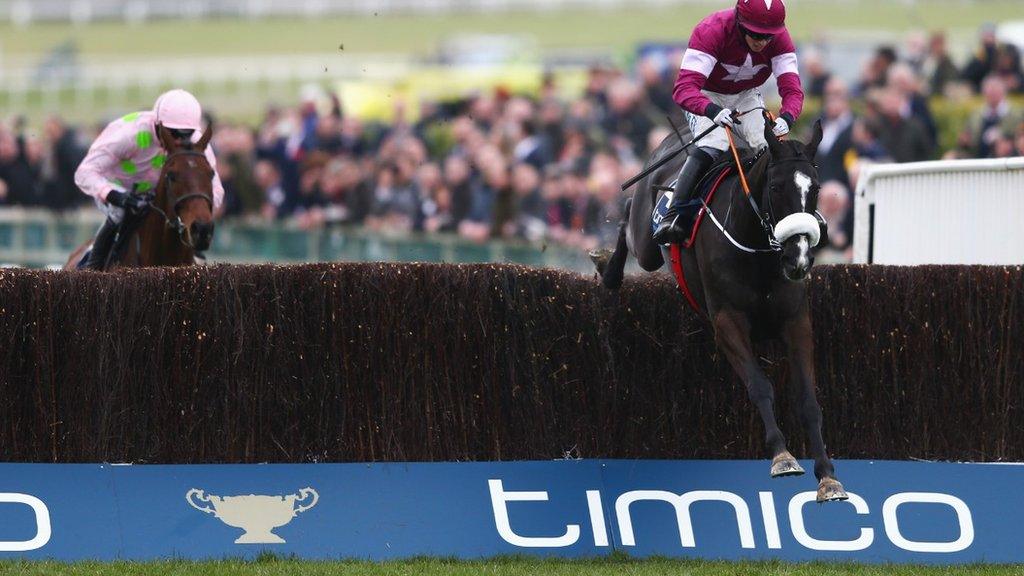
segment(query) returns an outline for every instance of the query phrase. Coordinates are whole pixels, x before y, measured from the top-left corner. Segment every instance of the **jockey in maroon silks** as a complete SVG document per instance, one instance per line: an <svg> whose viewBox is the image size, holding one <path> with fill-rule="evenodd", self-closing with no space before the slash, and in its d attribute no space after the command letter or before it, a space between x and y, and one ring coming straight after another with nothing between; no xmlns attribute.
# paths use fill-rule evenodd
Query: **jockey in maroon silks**
<svg viewBox="0 0 1024 576"><path fill-rule="evenodd" d="M729 127L753 149L759 150L767 146L764 136L764 119L760 111L736 117L737 113L765 106L760 89L770 75L774 74L782 101L781 111L772 130L777 137L786 134L802 110L804 97L799 76L795 47L785 25L785 6L782 0L738 0L735 8L716 12L701 21L694 29L683 57L673 94L675 102L683 108L691 131L695 135L715 125L721 127L706 135L686 160L677 179L671 206L654 233L654 240L660 244L679 243L688 239L693 219L699 207L699 201L691 201L695 186L704 172L730 145L724 128Z"/></svg>

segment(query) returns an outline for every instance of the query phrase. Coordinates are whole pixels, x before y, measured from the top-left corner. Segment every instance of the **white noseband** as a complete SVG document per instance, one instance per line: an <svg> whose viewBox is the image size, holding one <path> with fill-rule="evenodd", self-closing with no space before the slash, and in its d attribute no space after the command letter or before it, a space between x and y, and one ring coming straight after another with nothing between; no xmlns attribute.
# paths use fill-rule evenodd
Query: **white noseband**
<svg viewBox="0 0 1024 576"><path fill-rule="evenodd" d="M792 214L784 218L775 226L774 231L776 239L780 244L784 243L787 239L799 234L806 234L809 236L810 246L813 247L817 245L820 239L820 233L819 222L813 215L801 212Z"/></svg>

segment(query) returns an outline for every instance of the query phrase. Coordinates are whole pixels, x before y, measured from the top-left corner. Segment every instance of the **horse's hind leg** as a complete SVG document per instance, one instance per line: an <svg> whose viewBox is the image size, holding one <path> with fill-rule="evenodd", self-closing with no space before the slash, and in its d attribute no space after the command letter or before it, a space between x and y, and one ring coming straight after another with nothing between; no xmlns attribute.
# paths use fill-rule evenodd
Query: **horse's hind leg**
<svg viewBox="0 0 1024 576"><path fill-rule="evenodd" d="M777 423L774 412L774 391L772 383L758 366L752 350L750 338L750 323L744 314L731 310L719 310L713 317L716 343L726 356L734 370L744 382L751 400L757 408L764 424L766 435L766 443L773 457L772 476L794 475L804 473L787 450L784 437Z"/></svg>
<svg viewBox="0 0 1024 576"><path fill-rule="evenodd" d="M652 272L660 269L664 264L661 248L653 239L653 232L651 224L651 219L656 200L655 192L647 185L649 181L645 180L640 183L634 195L630 211L626 217L628 223L629 242L639 265L645 271Z"/></svg>
<svg viewBox="0 0 1024 576"><path fill-rule="evenodd" d="M817 497L818 502L847 499L847 495L841 483L836 479L833 465L827 454L822 433L822 413L815 394L813 357L813 339L809 314L806 310L783 327L783 339L786 345L790 365L791 383L795 390L802 422L809 438L811 454L815 461L815 475L819 482Z"/></svg>

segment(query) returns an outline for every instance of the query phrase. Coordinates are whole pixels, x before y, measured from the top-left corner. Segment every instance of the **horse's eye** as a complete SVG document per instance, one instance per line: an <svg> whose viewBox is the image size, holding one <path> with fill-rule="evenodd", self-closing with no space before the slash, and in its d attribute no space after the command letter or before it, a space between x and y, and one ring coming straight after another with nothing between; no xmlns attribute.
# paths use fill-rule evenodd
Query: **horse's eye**
<svg viewBox="0 0 1024 576"><path fill-rule="evenodd" d="M167 180L171 182L175 181L176 176L174 172L168 172L166 175Z"/></svg>

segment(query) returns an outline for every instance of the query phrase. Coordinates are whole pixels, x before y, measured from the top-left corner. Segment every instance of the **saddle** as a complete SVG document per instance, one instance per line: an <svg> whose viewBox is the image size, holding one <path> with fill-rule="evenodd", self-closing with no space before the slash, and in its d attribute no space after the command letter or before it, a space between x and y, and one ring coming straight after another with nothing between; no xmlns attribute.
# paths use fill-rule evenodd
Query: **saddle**
<svg viewBox="0 0 1024 576"><path fill-rule="evenodd" d="M731 154L714 163L704 174L696 185L698 191L696 197L701 199L704 204L710 204L722 181L735 170L735 162ZM673 197L676 180L675 179L664 185L658 185L654 187L659 195L652 217L652 231L656 228L667 212ZM691 248L704 216L704 210L702 207L697 215L691 230L690 239L684 244L684 248ZM745 149L740 161L747 172L762 155Z"/></svg>
<svg viewBox="0 0 1024 576"><path fill-rule="evenodd" d="M672 244L669 249L668 261L681 293L691 308L699 315L704 314L688 286L682 265L681 250L692 248L706 209L702 206L697 215L688 240L682 245ZM731 154L709 167L697 185L698 193L704 204L709 205L721 184L735 169L735 162ZM674 192L675 180L669 186L655 186L662 195L657 202L651 225L656 227L667 211ZM740 160L745 171L750 169L759 158L760 154L751 152L743 155Z"/></svg>

